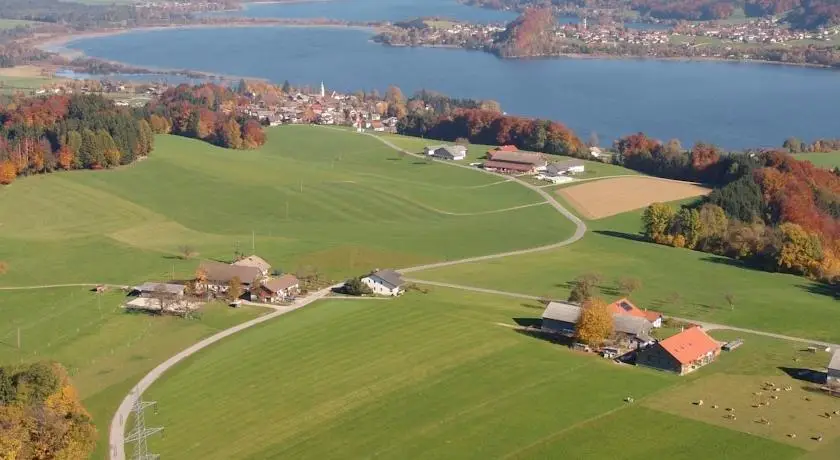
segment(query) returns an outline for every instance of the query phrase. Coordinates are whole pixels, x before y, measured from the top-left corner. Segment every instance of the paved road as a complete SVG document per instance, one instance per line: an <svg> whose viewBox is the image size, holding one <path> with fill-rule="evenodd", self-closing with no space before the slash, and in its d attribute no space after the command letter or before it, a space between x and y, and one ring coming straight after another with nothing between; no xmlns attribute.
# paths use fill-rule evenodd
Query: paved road
<svg viewBox="0 0 840 460"><path fill-rule="evenodd" d="M135 398L139 396L167 371L185 359L210 345L239 332L305 306L323 298L332 290L333 286L301 299L288 307L273 307L275 311L269 314L224 330L189 347L160 364L146 375L123 400L113 418L110 427L109 439L111 460L125 460L125 425ZM532 248L406 268L398 270L404 274L423 270L549 250L569 245L583 238L587 229L584 222L558 202L552 194L537 186L515 177L508 176L452 162L442 162L455 167L459 167L481 172L516 182L536 192L560 213L575 224L575 232L569 238L553 244ZM492 294L536 300L536 296L444 283L440 283L418 280L409 280L419 283ZM814 341L708 323L702 323L706 327L712 329L732 329L762 335L807 343L822 343ZM369 133L364 133L396 150L415 157L424 158L426 157L403 149L386 139ZM92 284L39 286L19 288L2 288L5 289L34 289L47 287L80 286L96 286Z"/></svg>
<svg viewBox="0 0 840 460"><path fill-rule="evenodd" d="M820 345L834 349L840 349L840 345L822 341L789 336L785 335L744 328L737 327L709 322L691 318L684 318L672 316L666 316L664 317L699 325L707 330L730 330L785 340L807 344ZM440 282L430 281L411 278L406 278L406 281L419 284L491 294L530 300L540 300L544 298L542 297L526 294L504 291Z"/></svg>
<svg viewBox="0 0 840 460"><path fill-rule="evenodd" d="M575 224L575 231L571 237L559 242L542 246L457 260L441 262L396 270L402 273L408 273L449 266L482 261L555 249L569 245L581 239L585 235L587 228L583 221L557 201L553 195L540 187L529 183L514 176L510 176L453 162L433 160L448 165L477 171L496 176L516 182L534 191L544 198L546 202L561 214ZM387 139L370 133L363 134L378 140L393 149L418 158L428 158L423 155L403 149Z"/></svg>
<svg viewBox="0 0 840 460"><path fill-rule="evenodd" d="M274 312L237 325L222 331L199 342L178 353L156 367L142 378L123 400L113 417L110 426L109 440L110 446L110 459L115 460L125 460L125 423L128 419L134 400L148 388L167 371L185 359L210 345L239 332L254 326L271 320L282 315L301 308L325 297L336 286L332 286L295 301L292 305L285 307L272 306L275 310Z"/></svg>

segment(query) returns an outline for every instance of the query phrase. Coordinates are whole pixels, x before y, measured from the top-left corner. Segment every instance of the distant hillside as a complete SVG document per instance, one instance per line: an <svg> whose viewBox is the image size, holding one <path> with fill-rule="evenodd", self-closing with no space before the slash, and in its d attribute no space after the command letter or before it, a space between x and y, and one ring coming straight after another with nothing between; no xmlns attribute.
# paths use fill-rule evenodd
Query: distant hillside
<svg viewBox="0 0 840 460"><path fill-rule="evenodd" d="M840 0L604 0L597 3L597 8L603 10L619 10L634 11L657 19L688 20L716 20L729 19L742 11L748 17L759 17L778 16L795 28L812 29L840 24ZM521 10L531 7L540 7L550 5L569 11L584 11L595 7L583 0L488 0L463 0L464 3L488 8Z"/></svg>

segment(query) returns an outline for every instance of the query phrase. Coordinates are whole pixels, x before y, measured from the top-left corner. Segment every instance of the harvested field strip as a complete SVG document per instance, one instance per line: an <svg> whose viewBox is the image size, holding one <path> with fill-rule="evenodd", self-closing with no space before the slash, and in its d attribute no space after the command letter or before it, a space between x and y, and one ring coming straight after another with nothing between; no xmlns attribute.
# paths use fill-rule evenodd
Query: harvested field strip
<svg viewBox="0 0 840 460"><path fill-rule="evenodd" d="M696 184L650 177L619 177L621 178L606 179L559 189L558 194L569 202L576 210L588 219L598 219L642 208L656 202L668 202L709 194L711 189Z"/></svg>

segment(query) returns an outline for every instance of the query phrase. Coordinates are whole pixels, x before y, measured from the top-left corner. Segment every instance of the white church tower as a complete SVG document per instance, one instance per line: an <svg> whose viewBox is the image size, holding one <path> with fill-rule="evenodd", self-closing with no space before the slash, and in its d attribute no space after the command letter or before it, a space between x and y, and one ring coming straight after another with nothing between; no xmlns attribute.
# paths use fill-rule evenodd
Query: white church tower
<svg viewBox="0 0 840 460"><path fill-rule="evenodd" d="M321 98L325 98L326 94L325 86L323 81L321 82L320 91L320 96Z"/></svg>

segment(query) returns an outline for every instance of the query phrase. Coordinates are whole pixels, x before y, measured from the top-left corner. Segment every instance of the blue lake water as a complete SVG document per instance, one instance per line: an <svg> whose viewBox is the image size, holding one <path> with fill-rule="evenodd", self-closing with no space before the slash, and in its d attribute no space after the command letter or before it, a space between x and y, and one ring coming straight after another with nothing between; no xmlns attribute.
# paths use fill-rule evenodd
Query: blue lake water
<svg viewBox="0 0 840 460"><path fill-rule="evenodd" d="M425 87L454 96L498 100L509 113L554 119L566 123L584 137L596 130L603 144L632 132L643 131L660 138L679 138L685 145L701 140L732 148L777 146L791 134L807 140L840 136L840 122L835 109L840 101L840 72L822 69L761 64L694 61L567 59L504 60L489 54L458 49L385 47L370 41L371 31L339 28L261 27L148 31L80 40L68 45L90 55L139 65L261 77L280 83L287 79L295 84L316 86L322 79L328 87L343 91L380 89L395 83L407 94Z"/></svg>

